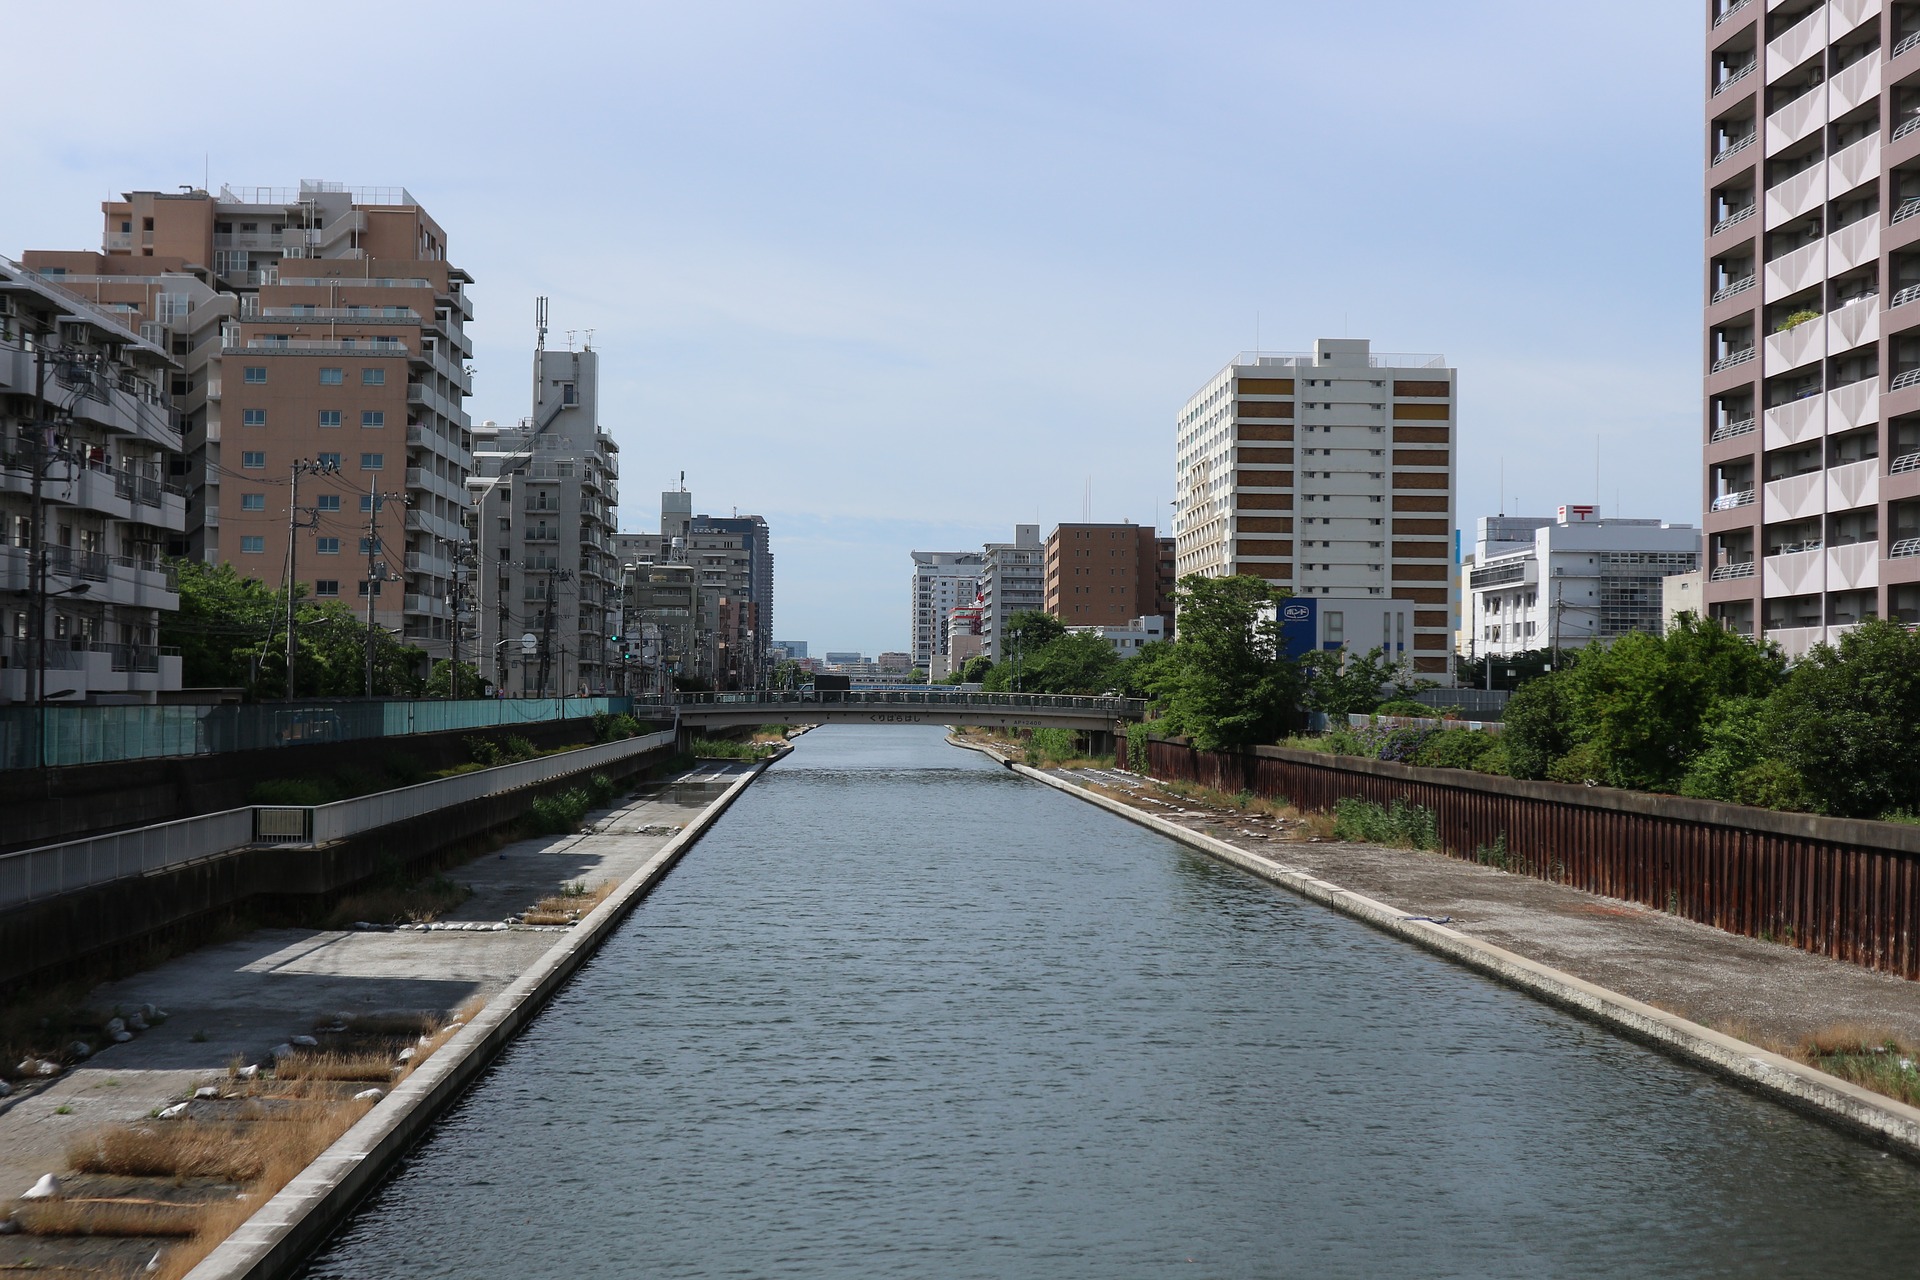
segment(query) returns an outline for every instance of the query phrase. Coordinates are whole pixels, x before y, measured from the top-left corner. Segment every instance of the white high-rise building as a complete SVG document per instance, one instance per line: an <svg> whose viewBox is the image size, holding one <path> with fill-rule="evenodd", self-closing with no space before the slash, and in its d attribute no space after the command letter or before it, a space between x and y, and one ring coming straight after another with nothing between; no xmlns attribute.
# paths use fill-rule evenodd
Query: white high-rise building
<svg viewBox="0 0 1920 1280"><path fill-rule="evenodd" d="M996 663L1007 657L1004 638L1007 623L1016 613L1045 610L1045 548L1037 524L1016 524L1013 542L986 544L979 582L979 595L982 602L982 633L984 655Z"/></svg>
<svg viewBox="0 0 1920 1280"><path fill-rule="evenodd" d="M986 557L980 552L932 552L914 551L911 596L912 663L915 669L934 671L936 660L949 657L947 620L953 608L972 603Z"/></svg>
<svg viewBox="0 0 1920 1280"><path fill-rule="evenodd" d="M1176 425L1176 575L1259 576L1300 596L1397 599L1415 605L1411 665L1417 674L1442 677L1451 669L1451 576L1456 446L1456 373L1441 356L1376 354L1365 339L1320 339L1311 354L1241 353L1184 405Z"/></svg>

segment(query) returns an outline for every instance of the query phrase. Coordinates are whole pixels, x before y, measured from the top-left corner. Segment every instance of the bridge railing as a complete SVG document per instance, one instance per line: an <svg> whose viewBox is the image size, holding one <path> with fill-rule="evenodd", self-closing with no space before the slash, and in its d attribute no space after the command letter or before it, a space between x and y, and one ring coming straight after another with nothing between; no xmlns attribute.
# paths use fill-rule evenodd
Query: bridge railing
<svg viewBox="0 0 1920 1280"><path fill-rule="evenodd" d="M678 695L677 704L683 709L706 707L722 708L832 706L888 706L907 705L959 709L988 709L1013 708L1062 712L1093 712L1118 718L1143 719L1146 707L1145 700L1113 696L947 691L816 690L812 691L766 691L731 693L695 693Z"/></svg>

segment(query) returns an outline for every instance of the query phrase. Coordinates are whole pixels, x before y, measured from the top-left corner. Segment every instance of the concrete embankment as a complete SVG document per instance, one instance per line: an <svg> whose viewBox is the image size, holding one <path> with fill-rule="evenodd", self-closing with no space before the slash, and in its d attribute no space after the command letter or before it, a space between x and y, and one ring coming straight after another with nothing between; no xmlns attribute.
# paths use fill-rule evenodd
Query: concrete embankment
<svg viewBox="0 0 1920 1280"><path fill-rule="evenodd" d="M1816 1026L1851 1021L1912 1033L1920 1024L1920 985L1566 888L1437 855L1334 843L1272 843L1270 834L1241 829L1192 807L1119 797L1130 776L1087 777L1032 769L989 747L955 738L955 745L984 751L1022 775L1105 809L1305 897L1913 1158L1920 1158L1920 1110L1673 1011L1680 1007L1725 1021L1746 1034L1783 1043ZM1417 894L1418 908L1404 907L1381 894ZM1365 882L1360 891L1351 886L1349 872Z"/></svg>

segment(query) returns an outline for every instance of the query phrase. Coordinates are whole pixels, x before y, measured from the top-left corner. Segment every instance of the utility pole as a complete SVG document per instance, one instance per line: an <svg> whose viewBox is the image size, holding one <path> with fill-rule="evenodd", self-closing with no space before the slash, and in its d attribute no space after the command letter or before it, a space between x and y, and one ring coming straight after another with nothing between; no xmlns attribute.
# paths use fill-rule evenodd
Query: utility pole
<svg viewBox="0 0 1920 1280"><path fill-rule="evenodd" d="M368 492L369 518L367 527L366 626L364 665L365 669L365 697L374 697L375 630L374 607L376 587L394 576L384 561L375 559L382 551L378 519L387 500L404 498L404 493L382 493L377 490L375 480L370 479Z"/></svg>
<svg viewBox="0 0 1920 1280"><path fill-rule="evenodd" d="M51 459L52 421L46 396L45 376L46 343L53 330L45 328L35 346L35 391L38 419L34 442L30 500L29 565L30 606L29 623L31 629L33 678L32 694L36 712L36 764L44 769L46 763L46 628L47 580L46 545L43 529L44 514L43 475Z"/></svg>
<svg viewBox="0 0 1920 1280"><path fill-rule="evenodd" d="M290 465L290 492L285 611L286 633L286 701L291 702L295 696L296 655L297 532L301 528L316 529L319 521L318 507L303 511L298 502L299 479L302 474L331 475L339 473L339 464L329 461L295 459ZM303 513L307 518L304 525L301 520Z"/></svg>

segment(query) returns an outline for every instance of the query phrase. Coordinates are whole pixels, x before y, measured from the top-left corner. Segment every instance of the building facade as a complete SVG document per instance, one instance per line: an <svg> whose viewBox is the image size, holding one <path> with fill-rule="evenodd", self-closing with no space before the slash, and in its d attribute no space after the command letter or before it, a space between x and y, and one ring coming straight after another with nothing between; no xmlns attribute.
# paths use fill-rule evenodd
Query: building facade
<svg viewBox="0 0 1920 1280"><path fill-rule="evenodd" d="M1131 619L1121 624L1071 625L1066 628L1068 633L1094 635L1108 643L1118 657L1123 659L1135 656L1148 644L1164 641L1169 638L1165 619L1158 614L1149 614Z"/></svg>
<svg viewBox="0 0 1920 1280"><path fill-rule="evenodd" d="M1144 615L1162 616L1170 632L1173 618L1174 577L1172 540L1159 538L1154 529L1126 522L1118 524L1060 524L1047 538L1044 555L1044 610L1072 626L1123 627Z"/></svg>
<svg viewBox="0 0 1920 1280"><path fill-rule="evenodd" d="M932 678L940 678L951 665L946 622L953 608L970 603L977 595L979 578L986 559L981 552L953 551L945 552L913 551L912 562L910 625L912 663L915 668L939 673Z"/></svg>
<svg viewBox="0 0 1920 1280"><path fill-rule="evenodd" d="M511 429L488 423L474 431L475 473L469 484L474 499L480 653L483 669L506 692L528 697L612 690L619 657L609 653L611 636L618 635L616 590L621 581L613 543L617 517L618 446L598 415L598 352L546 350L543 343L535 349L532 413Z"/></svg>
<svg viewBox="0 0 1920 1280"><path fill-rule="evenodd" d="M447 262L447 234L405 189L351 189L339 183L302 182L298 188L222 188L220 193L135 191L103 204L104 236L100 253L31 252L28 264L86 295L129 308L143 332L183 362L173 386L186 444L179 473L190 485L191 500L180 552L235 567L272 585L297 580L316 598L343 598L433 657L452 654L457 549L465 543L466 480L471 467L465 322L473 316L466 273Z"/></svg>
<svg viewBox="0 0 1920 1280"><path fill-rule="evenodd" d="M1045 610L1045 551L1037 524L1016 525L1014 540L1007 543L985 544L977 591L982 604L981 629L984 655L996 663L1006 658L1005 637L1007 624L1016 613Z"/></svg>
<svg viewBox="0 0 1920 1280"><path fill-rule="evenodd" d="M1665 579L1697 569L1700 557L1700 531L1690 525L1642 519L1601 519L1593 506L1562 506L1557 517L1482 517L1469 578L1468 616L1471 657L1506 656L1531 650L1580 647L1631 633L1660 634L1665 626L1663 594Z"/></svg>
<svg viewBox="0 0 1920 1280"><path fill-rule="evenodd" d="M1309 355L1242 354L1207 382L1182 409L1177 422L1175 546L1177 575L1256 575L1299 596L1379 597L1415 604L1412 667L1417 675L1443 679L1451 669L1451 576L1456 454L1456 374L1441 357L1373 354L1367 340L1321 339Z"/></svg>
<svg viewBox="0 0 1920 1280"><path fill-rule="evenodd" d="M0 258L0 702L148 702L181 686L181 658L159 648L161 615L178 610L177 584L165 557L184 535L186 492L178 476L185 446L168 392L180 369L163 345L141 337L137 312L98 310L20 265Z"/></svg>
<svg viewBox="0 0 1920 1280"><path fill-rule="evenodd" d="M1871 615L1920 622L1920 306L1920 142L1910 102L1920 67L1912 6L1843 0L1757 4L1717 0L1707 8L1703 450L1705 455L1706 610L1743 634L1773 639L1792 657Z"/></svg>

